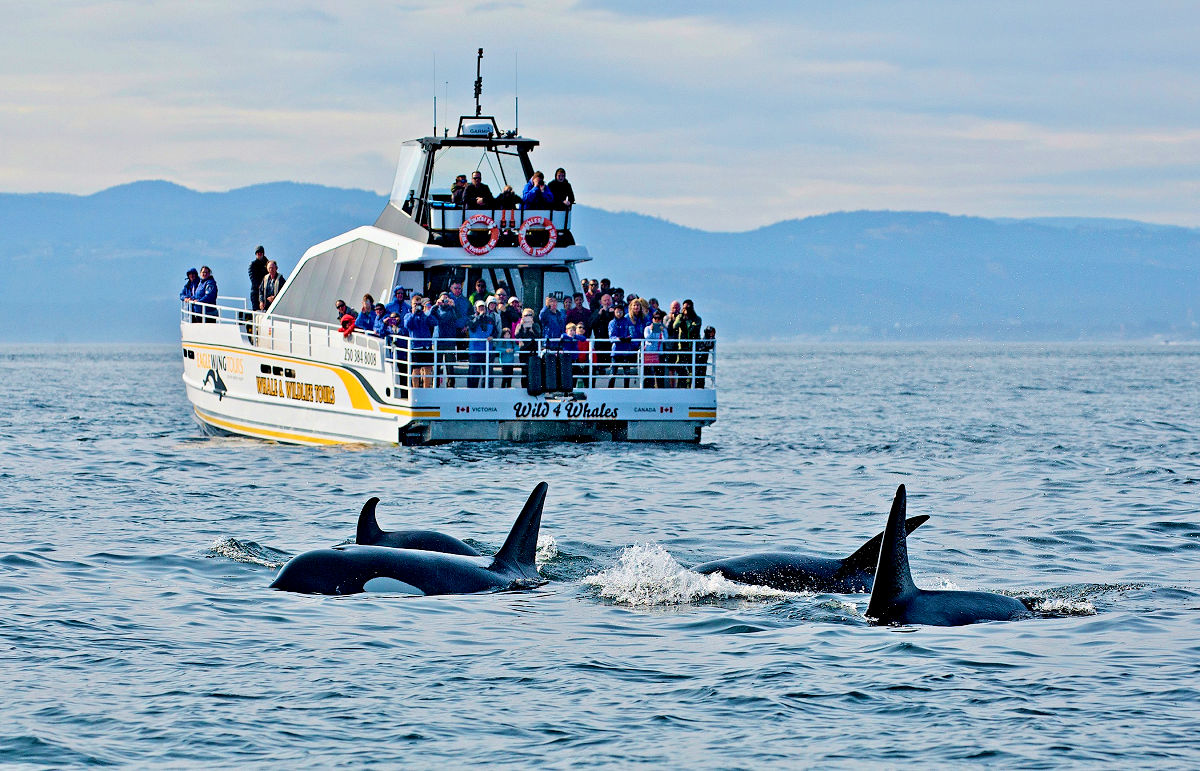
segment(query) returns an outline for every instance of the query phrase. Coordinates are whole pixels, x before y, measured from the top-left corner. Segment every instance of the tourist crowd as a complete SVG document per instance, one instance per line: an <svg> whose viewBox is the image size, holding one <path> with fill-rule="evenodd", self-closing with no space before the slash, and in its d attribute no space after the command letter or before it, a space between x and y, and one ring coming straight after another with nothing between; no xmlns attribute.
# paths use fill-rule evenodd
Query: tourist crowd
<svg viewBox="0 0 1200 771"><path fill-rule="evenodd" d="M501 387L509 387L514 370L539 348L573 353L580 376L594 384L635 377L640 355L646 387L703 387L716 328L705 327L691 300L673 301L664 309L656 298L643 298L615 287L606 279L582 279L579 291L570 296L548 295L538 313L526 306L503 285L490 290L482 279L475 281L474 292L465 296L461 282L453 281L449 291L430 298L395 286L392 300L386 305L365 294L357 314L341 299L334 306L342 333L348 338L356 331L395 341L397 347L408 360L413 387L434 387L434 363L443 372L436 385L454 387L456 363L468 363L467 387L481 386L485 373L499 374Z"/></svg>

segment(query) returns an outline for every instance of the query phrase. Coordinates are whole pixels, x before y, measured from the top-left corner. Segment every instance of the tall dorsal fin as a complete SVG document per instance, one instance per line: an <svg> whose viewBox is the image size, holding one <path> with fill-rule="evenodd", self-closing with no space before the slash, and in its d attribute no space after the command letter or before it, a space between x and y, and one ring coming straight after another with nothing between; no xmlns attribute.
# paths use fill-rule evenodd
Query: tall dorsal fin
<svg viewBox="0 0 1200 771"><path fill-rule="evenodd" d="M866 615L878 619L884 618L888 610L896 600L918 591L912 579L908 560L905 525L906 503L906 489L902 483L897 490L883 535L871 596Z"/></svg>
<svg viewBox="0 0 1200 771"><path fill-rule="evenodd" d="M528 578L536 578L538 574L535 561L537 543L543 508L548 487L545 482L541 482L532 491L524 507L515 522L505 542L493 559L492 567L513 570Z"/></svg>
<svg viewBox="0 0 1200 771"><path fill-rule="evenodd" d="M362 508L358 522L355 543L362 545L371 545L377 543L383 534L383 532L378 525L376 517L376 508L379 498L373 497L366 502Z"/></svg>
<svg viewBox="0 0 1200 771"><path fill-rule="evenodd" d="M868 541L855 552L844 560L842 566L838 571L841 575L862 572L869 572L873 574L878 563L879 553L884 533L880 532ZM929 519L929 515L921 515L905 520L906 535L910 534Z"/></svg>

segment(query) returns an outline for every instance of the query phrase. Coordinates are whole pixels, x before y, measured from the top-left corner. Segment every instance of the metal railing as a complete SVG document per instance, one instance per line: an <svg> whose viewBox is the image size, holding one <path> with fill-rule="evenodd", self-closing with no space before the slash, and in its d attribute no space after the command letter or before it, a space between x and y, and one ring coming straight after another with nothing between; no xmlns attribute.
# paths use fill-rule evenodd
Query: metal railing
<svg viewBox="0 0 1200 771"><path fill-rule="evenodd" d="M522 203L512 208L489 207L477 208L439 201L429 201L428 205L430 229L441 231L457 231L467 218L476 214L486 214L501 228L517 229L528 217L539 216L550 220L558 231L571 230L571 209L549 208L545 206L526 206Z"/></svg>
<svg viewBox="0 0 1200 771"><path fill-rule="evenodd" d="M382 338L357 328L348 339L335 324L248 311L246 300L221 300L213 305L184 300L181 304L181 320L185 323L212 323L237 326L244 340L255 347L310 358L334 358L333 363L343 364L348 346L360 350L364 348L382 349L383 361L397 394L404 399L413 388L437 388L472 389L525 388L525 363L532 355L555 352L573 356L572 369L576 389L714 388L716 383L716 340L668 339L658 343L663 350L646 350L644 342L636 340L626 343L605 339L578 341L535 339L410 338L393 334Z"/></svg>
<svg viewBox="0 0 1200 771"><path fill-rule="evenodd" d="M508 340L453 338L432 338L422 339L392 336L386 340L385 358L391 368L394 387L402 393L412 388L492 389L501 388L525 389L526 362L535 354L554 352L573 357L572 370L575 388L638 389L663 388L714 388L716 376L715 340L665 340L662 351L648 351L635 340L633 350L617 349L618 341L591 340L572 342L557 340Z"/></svg>

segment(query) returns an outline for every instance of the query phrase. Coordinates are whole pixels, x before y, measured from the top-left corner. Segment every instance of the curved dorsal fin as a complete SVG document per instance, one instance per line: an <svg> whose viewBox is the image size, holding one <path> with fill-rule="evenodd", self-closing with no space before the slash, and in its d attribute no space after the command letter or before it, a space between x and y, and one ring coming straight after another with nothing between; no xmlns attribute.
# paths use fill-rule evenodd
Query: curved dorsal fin
<svg viewBox="0 0 1200 771"><path fill-rule="evenodd" d="M866 615L881 620L896 600L918 591L912 579L908 560L905 523L906 505L906 489L902 483L897 490L883 535L874 579L874 583Z"/></svg>
<svg viewBox="0 0 1200 771"><path fill-rule="evenodd" d="M516 571L529 578L534 578L538 575L535 560L537 543L543 508L548 487L545 482L541 482L532 491L523 509L517 518L505 542L493 559L492 568L501 567Z"/></svg>
<svg viewBox="0 0 1200 771"><path fill-rule="evenodd" d="M355 543L362 545L371 545L377 543L384 532L378 526L375 510L380 498L372 497L363 505L358 522Z"/></svg>
<svg viewBox="0 0 1200 771"><path fill-rule="evenodd" d="M843 560L843 564L838 572L842 574L848 574L862 572L869 572L873 574L878 563L879 553L884 533L880 532L868 541L854 553ZM910 534L929 519L929 514L905 519L906 535Z"/></svg>

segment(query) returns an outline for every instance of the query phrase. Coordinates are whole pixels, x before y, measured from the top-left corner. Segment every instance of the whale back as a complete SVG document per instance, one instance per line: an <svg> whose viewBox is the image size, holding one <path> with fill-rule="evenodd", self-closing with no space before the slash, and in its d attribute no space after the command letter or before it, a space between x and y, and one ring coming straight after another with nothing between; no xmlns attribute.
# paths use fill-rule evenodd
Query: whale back
<svg viewBox="0 0 1200 771"><path fill-rule="evenodd" d="M545 482L541 482L532 491L524 507L515 522L504 544L494 557L491 569L513 572L527 578L537 578L538 574L535 560L537 543L544 503L548 487Z"/></svg>
<svg viewBox="0 0 1200 771"><path fill-rule="evenodd" d="M906 489L902 483L897 490L882 538L872 591L866 615L878 619L885 618L889 609L896 603L919 592L912 579L907 552L905 515L906 511Z"/></svg>
<svg viewBox="0 0 1200 771"><path fill-rule="evenodd" d="M852 575L858 573L865 573L874 576L878 563L884 533L880 532L868 541L854 553L843 560L839 575ZM911 533L929 519L929 515L922 515L904 520L906 535Z"/></svg>
<svg viewBox="0 0 1200 771"><path fill-rule="evenodd" d="M355 541L357 544L368 545L377 543L383 535L383 531L379 527L376 516L376 507L380 499L372 496L362 507L358 521Z"/></svg>

